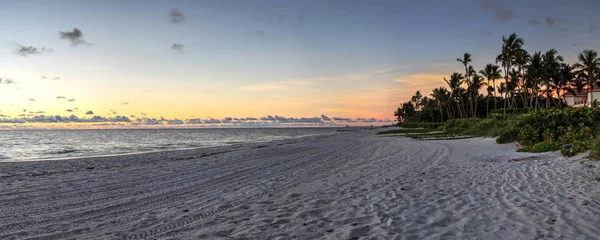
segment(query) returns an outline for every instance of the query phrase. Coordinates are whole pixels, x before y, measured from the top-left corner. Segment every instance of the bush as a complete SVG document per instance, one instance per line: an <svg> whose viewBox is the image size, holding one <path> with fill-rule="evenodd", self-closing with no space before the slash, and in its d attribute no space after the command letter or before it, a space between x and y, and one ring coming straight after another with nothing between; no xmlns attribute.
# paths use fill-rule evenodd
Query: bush
<svg viewBox="0 0 600 240"><path fill-rule="evenodd" d="M440 127L443 123L435 122L408 122L406 123L398 123L398 126L404 128L419 128L436 129Z"/></svg>
<svg viewBox="0 0 600 240"><path fill-rule="evenodd" d="M591 150L589 157L596 160L600 160L600 138L596 138L595 140L591 142L590 146Z"/></svg>
<svg viewBox="0 0 600 240"><path fill-rule="evenodd" d="M492 114L497 114L504 115L504 112L507 112L505 113L511 115L518 114L523 114L532 111L531 109L525 108L513 108L511 109L494 109L489 112Z"/></svg>
<svg viewBox="0 0 600 240"><path fill-rule="evenodd" d="M561 149L561 145L555 142L540 142L533 145L526 146L522 146L522 147L518 149L518 151L523 152L533 152L535 153L552 151L556 151Z"/></svg>
<svg viewBox="0 0 600 240"><path fill-rule="evenodd" d="M514 129L510 129L510 130L504 132L500 134L496 140L497 143L502 144L507 143L514 142L518 139L517 138L519 132L518 131Z"/></svg>

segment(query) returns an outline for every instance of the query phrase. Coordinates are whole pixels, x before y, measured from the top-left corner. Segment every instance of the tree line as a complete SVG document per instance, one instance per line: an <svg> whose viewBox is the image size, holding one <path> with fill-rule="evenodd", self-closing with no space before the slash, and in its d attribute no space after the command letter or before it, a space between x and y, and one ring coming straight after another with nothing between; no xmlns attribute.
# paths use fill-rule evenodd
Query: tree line
<svg viewBox="0 0 600 240"><path fill-rule="evenodd" d="M534 52L530 54L523 48L524 40L513 33L507 37L503 36L501 52L495 59L495 63L487 63L483 69L477 71L471 66L472 58L471 54L467 53L456 59L465 69L464 73L456 72L444 79L446 86L436 88L426 97L419 90L408 101L401 104L394 114L400 122L442 122L450 119L459 118L487 117L494 112L498 113L535 111L542 108L566 107L565 95L587 94L586 91L591 91L591 99L595 99L593 90L599 86L598 81L600 77L600 60L597 51L587 49L580 53L575 64L566 63L554 48L544 52ZM585 100L584 106L588 104Z"/></svg>

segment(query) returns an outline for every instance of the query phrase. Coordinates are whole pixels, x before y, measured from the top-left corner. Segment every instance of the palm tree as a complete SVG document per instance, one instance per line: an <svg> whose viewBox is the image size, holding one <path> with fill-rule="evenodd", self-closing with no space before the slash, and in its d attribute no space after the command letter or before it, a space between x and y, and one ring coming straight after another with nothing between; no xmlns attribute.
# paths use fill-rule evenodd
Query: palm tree
<svg viewBox="0 0 600 240"><path fill-rule="evenodd" d="M496 93L495 89L497 85L495 84L495 80L501 78L501 71L499 70L499 66L492 64L487 64L484 69L479 72L482 75L487 78L488 82L488 86L490 86L489 81L491 80L493 84L492 90L494 97L494 109L497 109ZM489 104L489 96L488 98L488 106Z"/></svg>
<svg viewBox="0 0 600 240"><path fill-rule="evenodd" d="M573 82L575 78L575 75L573 71L574 68L571 65L563 63L564 64L561 64L556 78L554 79L553 83L555 90L556 88L556 93L559 99L563 102L564 102L564 95L566 94L565 91L569 91L570 87L568 87L569 83ZM563 94L560 94L562 90Z"/></svg>
<svg viewBox="0 0 600 240"><path fill-rule="evenodd" d="M461 84L463 83L464 79L463 75L455 72L451 75L449 79L444 78L444 80L448 85L449 88L451 92L450 98L451 98L453 102L455 102L457 106L457 110L461 118L465 115L464 112L464 102L462 98L463 93L464 89L462 89ZM462 109L461 107L462 104Z"/></svg>
<svg viewBox="0 0 600 240"><path fill-rule="evenodd" d="M467 85L467 90L470 86L470 77L471 73L469 67L469 63L472 62L471 56L472 55L468 53L464 53L463 58L457 58L456 60L464 65L465 69L465 81ZM472 114L472 107L469 103L470 111L469 110L471 116ZM470 95L468 97L469 99L470 104L473 101L470 99L472 99Z"/></svg>
<svg viewBox="0 0 600 240"><path fill-rule="evenodd" d="M546 87L545 91L546 93L546 108L549 109L550 107L550 100L552 97L552 88L551 90L553 79L557 78L558 73L560 65L563 60L563 57L559 55L555 49L551 49L547 51L542 55L543 63L543 68L542 72L544 84Z"/></svg>
<svg viewBox="0 0 600 240"><path fill-rule="evenodd" d="M507 85L507 89L511 99L512 99L512 103L516 106L515 94L514 93L520 84L521 75L519 71L514 69L513 69L509 72L508 77L509 75L509 81ZM511 105L510 101L509 104L510 105Z"/></svg>
<svg viewBox="0 0 600 240"><path fill-rule="evenodd" d="M478 101L479 91L483 86L487 86L488 85L484 82L482 77L476 74L474 74L473 76L472 74L471 85L469 91L469 93L470 91L472 96L476 96L474 98L475 103L473 109L474 109L472 118L473 117L476 117L476 110L478 105Z"/></svg>
<svg viewBox="0 0 600 240"><path fill-rule="evenodd" d="M600 58L598 58L598 54L595 50L585 49L578 57L579 62L574 65L575 67L579 69L577 72L580 76L586 79L591 92L590 101L591 104L595 100L593 91L596 84L598 75L600 75ZM586 106L588 101L586 100L583 106Z"/></svg>
<svg viewBox="0 0 600 240"><path fill-rule="evenodd" d="M503 67L505 68L505 73L508 73L512 66L515 61L515 57L522 48L524 41L522 38L517 37L516 33L513 33L507 38L503 36L503 42L501 54L496 57L496 63L501 62ZM509 75L505 74L505 84L509 85L508 84L508 76Z"/></svg>
<svg viewBox="0 0 600 240"><path fill-rule="evenodd" d="M447 102L449 98L449 93L447 89L443 87L434 88L430 96L437 102L440 114L440 122L443 122L443 106L446 105L448 118L450 118L450 113L449 106L447 106Z"/></svg>
<svg viewBox="0 0 600 240"><path fill-rule="evenodd" d="M539 83L543 73L543 61L541 52L535 52L531 57L530 63L527 67L527 77L526 75L528 85L531 89L532 94L530 100L531 106L533 106L533 97L535 97L535 109L537 110L539 98L538 97L538 89Z"/></svg>

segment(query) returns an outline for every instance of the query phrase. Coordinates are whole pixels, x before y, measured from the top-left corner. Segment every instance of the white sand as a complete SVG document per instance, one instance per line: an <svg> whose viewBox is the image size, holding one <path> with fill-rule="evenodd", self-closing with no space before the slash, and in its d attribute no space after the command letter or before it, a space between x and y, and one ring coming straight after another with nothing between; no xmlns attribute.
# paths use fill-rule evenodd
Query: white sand
<svg viewBox="0 0 600 240"><path fill-rule="evenodd" d="M90 159L0 164L0 239L291 239L520 239L600 239L600 182L589 180L599 164L561 158L559 153L517 153L512 144L498 145L491 139L477 139L434 141L421 141L398 137L378 137L371 131L341 133L327 136L216 148ZM523 161L508 161L538 155Z"/></svg>

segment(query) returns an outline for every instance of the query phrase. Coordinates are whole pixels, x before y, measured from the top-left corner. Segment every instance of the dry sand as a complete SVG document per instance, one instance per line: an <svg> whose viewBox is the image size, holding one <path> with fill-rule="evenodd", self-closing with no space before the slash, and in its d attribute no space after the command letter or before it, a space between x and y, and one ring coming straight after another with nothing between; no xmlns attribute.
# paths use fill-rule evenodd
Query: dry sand
<svg viewBox="0 0 600 240"><path fill-rule="evenodd" d="M0 239L362 239L600 239L600 182L591 180L599 167L597 163L562 158L559 153L517 153L512 144L496 145L492 139L476 139L433 141L421 141L398 137L378 137L372 130L298 139L214 148L88 159L0 164Z"/></svg>

